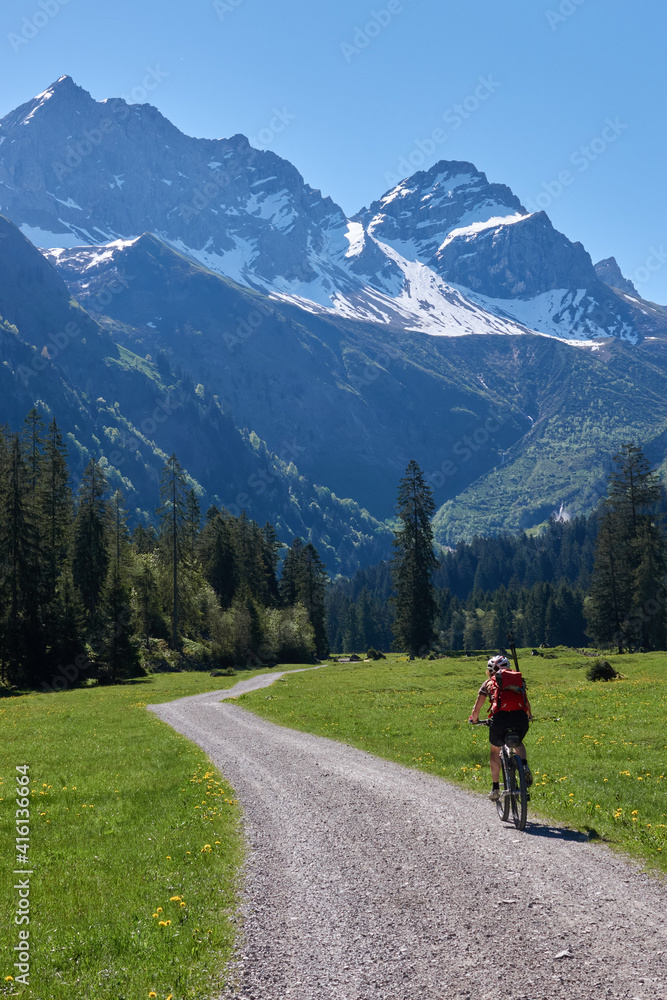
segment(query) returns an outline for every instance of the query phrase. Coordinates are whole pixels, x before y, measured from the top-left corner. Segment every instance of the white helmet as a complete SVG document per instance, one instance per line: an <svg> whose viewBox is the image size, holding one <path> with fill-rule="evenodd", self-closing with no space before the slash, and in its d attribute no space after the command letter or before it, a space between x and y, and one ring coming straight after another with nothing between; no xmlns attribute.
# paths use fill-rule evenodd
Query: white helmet
<svg viewBox="0 0 667 1000"><path fill-rule="evenodd" d="M497 655L491 658L490 658L487 665L490 670L496 672L502 669L509 669L509 660L504 655Z"/></svg>

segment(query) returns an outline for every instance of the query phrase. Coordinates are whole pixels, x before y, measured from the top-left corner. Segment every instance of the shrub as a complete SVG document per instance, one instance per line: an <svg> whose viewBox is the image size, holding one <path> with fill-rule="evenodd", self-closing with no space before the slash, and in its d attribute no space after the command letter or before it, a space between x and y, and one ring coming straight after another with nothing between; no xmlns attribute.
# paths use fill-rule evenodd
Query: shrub
<svg viewBox="0 0 667 1000"><path fill-rule="evenodd" d="M608 681L618 678L620 676L609 662L609 661L601 659L596 659L588 668L586 673L587 679L593 682L599 680Z"/></svg>
<svg viewBox="0 0 667 1000"><path fill-rule="evenodd" d="M367 657L368 659L376 661L382 659L386 659L385 654L380 651L377 651L374 647L368 648Z"/></svg>
<svg viewBox="0 0 667 1000"><path fill-rule="evenodd" d="M227 677L236 676L236 670L232 667L226 667L228 668L214 670L210 672L210 677Z"/></svg>

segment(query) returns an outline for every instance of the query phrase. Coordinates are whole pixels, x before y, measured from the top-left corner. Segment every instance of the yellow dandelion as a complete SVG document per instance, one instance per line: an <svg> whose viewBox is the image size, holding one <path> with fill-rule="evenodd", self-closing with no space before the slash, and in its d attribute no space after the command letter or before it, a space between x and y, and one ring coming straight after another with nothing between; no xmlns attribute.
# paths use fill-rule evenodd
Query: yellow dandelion
<svg viewBox="0 0 667 1000"><path fill-rule="evenodd" d="M150 991L148 995L150 997L148 998L153 998L157 997L157 995L155 991Z"/></svg>
<svg viewBox="0 0 667 1000"><path fill-rule="evenodd" d="M158 907L157 909L157 913L159 913L163 912L163 908L162 907Z"/></svg>
<svg viewBox="0 0 667 1000"><path fill-rule="evenodd" d="M168 860L171 860L171 856L166 856L167 861Z"/></svg>
<svg viewBox="0 0 667 1000"><path fill-rule="evenodd" d="M159 921L159 926L164 927L168 926L167 921L166 921L163 920Z"/></svg>
<svg viewBox="0 0 667 1000"><path fill-rule="evenodd" d="M181 897L177 895L175 896L170 898L170 901L178 901L182 898Z"/></svg>
<svg viewBox="0 0 667 1000"><path fill-rule="evenodd" d="M181 906L179 907L184 907L186 906L186 902L185 901L181 901L179 905Z"/></svg>
<svg viewBox="0 0 667 1000"><path fill-rule="evenodd" d="M13 981L13 976L9 975L5 977L5 981Z"/></svg>

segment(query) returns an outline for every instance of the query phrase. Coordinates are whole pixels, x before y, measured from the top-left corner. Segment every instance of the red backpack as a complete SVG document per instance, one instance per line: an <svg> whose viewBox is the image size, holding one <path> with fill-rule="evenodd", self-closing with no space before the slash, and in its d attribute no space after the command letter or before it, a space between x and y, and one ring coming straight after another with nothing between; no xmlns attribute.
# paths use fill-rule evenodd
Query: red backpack
<svg viewBox="0 0 667 1000"><path fill-rule="evenodd" d="M526 710L527 706L526 687L521 672L503 669L496 672L494 677L490 679L489 691L491 699L490 715L494 715L497 711L507 711Z"/></svg>

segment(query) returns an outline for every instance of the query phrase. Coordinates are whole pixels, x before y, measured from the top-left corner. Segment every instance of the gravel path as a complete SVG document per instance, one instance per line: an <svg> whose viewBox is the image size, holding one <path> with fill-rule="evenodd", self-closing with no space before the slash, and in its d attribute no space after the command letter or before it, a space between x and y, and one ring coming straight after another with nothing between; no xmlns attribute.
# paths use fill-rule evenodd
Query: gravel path
<svg viewBox="0 0 667 1000"><path fill-rule="evenodd" d="M161 719L200 745L234 786L244 811L249 853L245 874L241 947L227 996L245 1000L528 1000L667 1000L667 887L632 864L566 830L531 821L523 834L499 824L494 806L483 797L335 741L279 727L219 699L269 685L281 675L271 673L228 689L152 707Z"/></svg>

